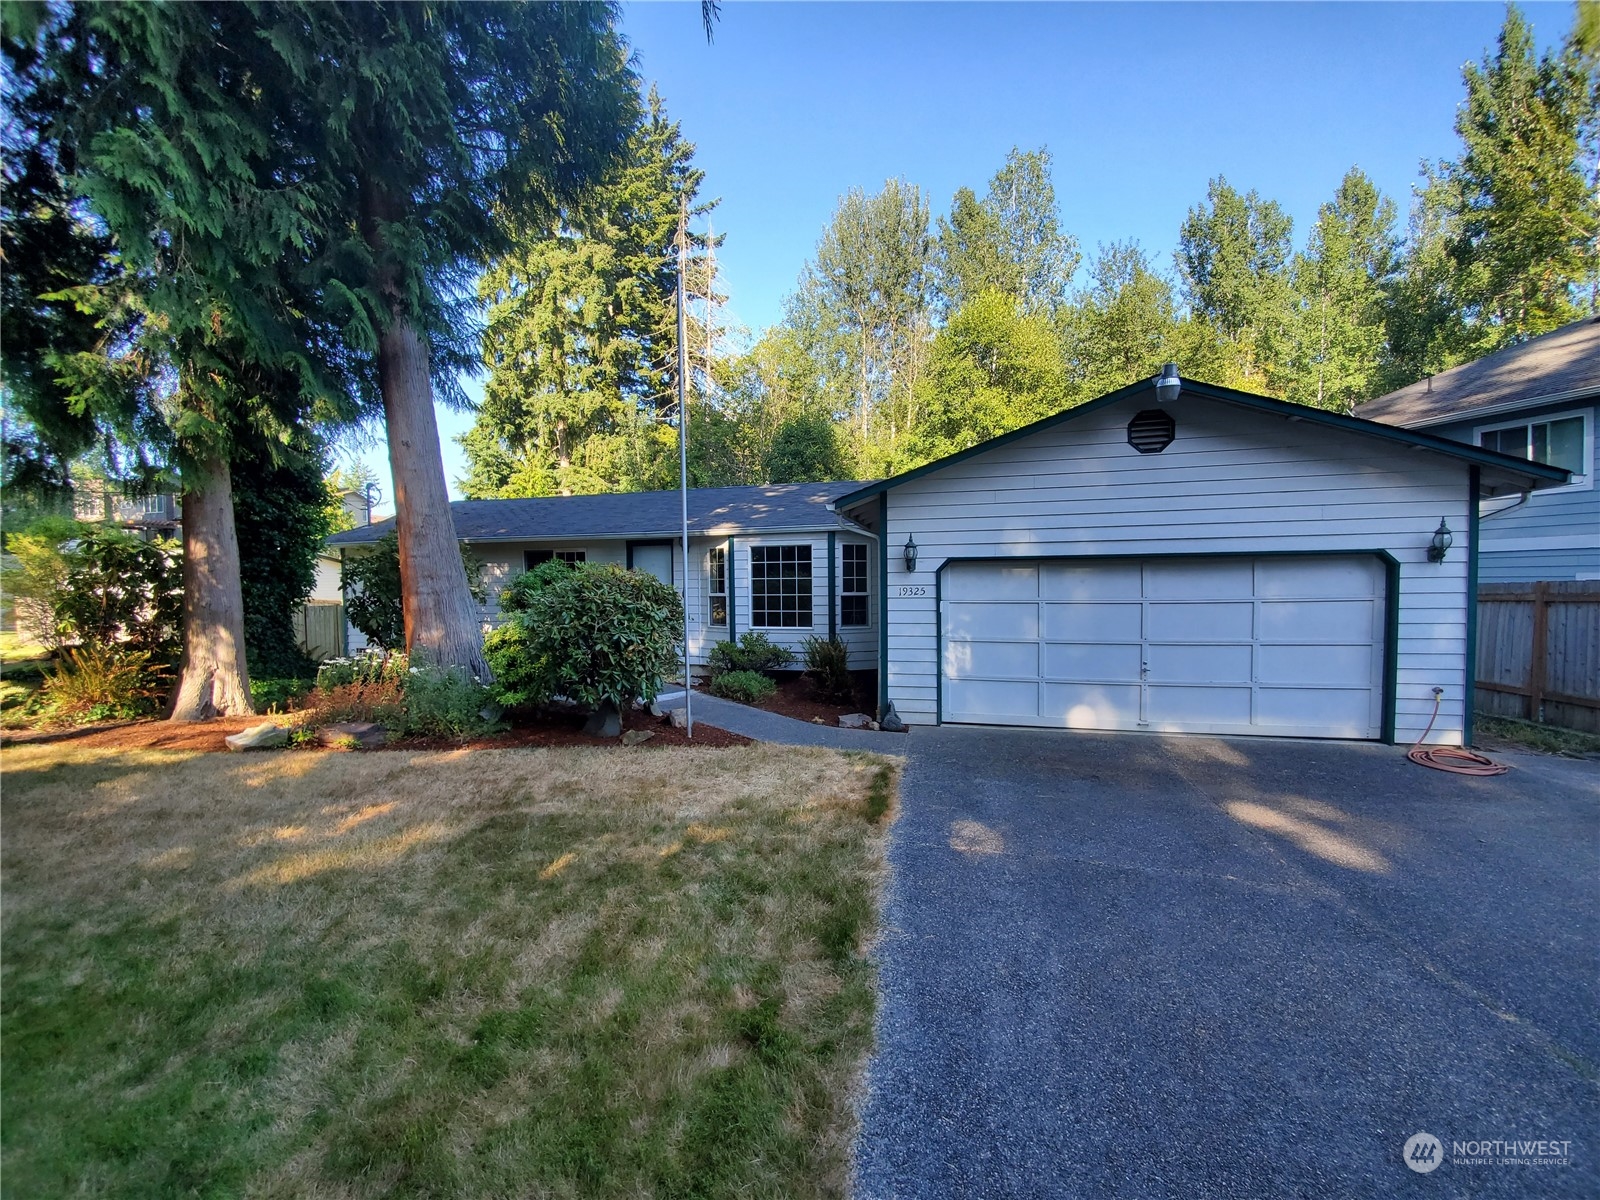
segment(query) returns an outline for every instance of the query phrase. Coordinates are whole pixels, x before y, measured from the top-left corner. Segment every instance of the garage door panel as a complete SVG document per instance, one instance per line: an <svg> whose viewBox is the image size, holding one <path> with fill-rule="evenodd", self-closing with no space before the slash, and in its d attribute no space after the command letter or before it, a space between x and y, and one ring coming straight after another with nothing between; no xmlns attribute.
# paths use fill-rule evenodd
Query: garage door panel
<svg viewBox="0 0 1600 1200"><path fill-rule="evenodd" d="M1260 638L1266 642L1310 642L1330 644L1371 641L1374 635L1375 602L1371 600L1285 600L1262 602Z"/></svg>
<svg viewBox="0 0 1600 1200"><path fill-rule="evenodd" d="M1100 640L1139 640L1142 635L1143 612L1141 603L1068 603L1048 602L1043 605L1043 633L1046 638L1069 640L1092 638Z"/></svg>
<svg viewBox="0 0 1600 1200"><path fill-rule="evenodd" d="M1370 677L1374 663L1374 647L1370 644L1340 646L1301 644L1262 645L1257 648L1257 681L1264 684L1290 685L1302 687L1329 687Z"/></svg>
<svg viewBox="0 0 1600 1200"><path fill-rule="evenodd" d="M1252 677L1252 648L1249 644L1237 645L1167 645L1152 643L1146 649L1151 684L1168 682L1210 684L1236 682L1248 684Z"/></svg>
<svg viewBox="0 0 1600 1200"><path fill-rule="evenodd" d="M1152 728L1179 732L1189 726L1249 726L1252 718L1252 691L1248 686L1232 688L1223 687L1158 685L1152 683L1149 688L1148 721Z"/></svg>
<svg viewBox="0 0 1600 1200"><path fill-rule="evenodd" d="M1139 721L1139 685L1045 683L1043 687L1043 710L1044 723L1080 729L1136 729Z"/></svg>
<svg viewBox="0 0 1600 1200"><path fill-rule="evenodd" d="M1038 603L990 602L952 602L945 605L945 628L948 637L965 638L1036 639L1040 636Z"/></svg>
<svg viewBox="0 0 1600 1200"><path fill-rule="evenodd" d="M1250 599L1253 595L1253 568L1251 559L1185 559L1168 561L1144 560L1144 597L1148 599L1185 599L1199 597L1222 599L1231 598Z"/></svg>
<svg viewBox="0 0 1600 1200"><path fill-rule="evenodd" d="M944 593L950 600L968 600L986 602L1005 600L1036 600L1038 596L1038 566L1032 565L958 564L950 569L945 578L943 587Z"/></svg>
<svg viewBox="0 0 1600 1200"><path fill-rule="evenodd" d="M1302 730L1312 729L1322 731L1322 736L1361 738L1371 736L1369 731L1376 720L1381 720L1381 712L1375 712L1377 700L1372 689L1321 689L1316 691L1288 688L1263 688L1258 692L1255 724L1263 727Z"/></svg>
<svg viewBox="0 0 1600 1200"><path fill-rule="evenodd" d="M1062 560L1021 566L1008 562L962 564L947 571L940 621L944 642L942 719L982 723L1292 736L1377 737L1382 723L1386 572L1374 556Z"/></svg>
<svg viewBox="0 0 1600 1200"><path fill-rule="evenodd" d="M1153 641L1192 641L1197 642L1240 641L1248 642L1252 636L1254 621L1254 606L1250 603L1150 603L1146 636Z"/></svg>
<svg viewBox="0 0 1600 1200"><path fill-rule="evenodd" d="M1035 683L986 680L946 681L944 692L946 711L952 719L960 720L964 718L994 723L999 718L1010 718L1011 722L1034 723L1039 717L1039 686Z"/></svg>
<svg viewBox="0 0 1600 1200"><path fill-rule="evenodd" d="M1317 558L1287 556L1256 560L1255 596L1266 598L1274 597L1335 599L1342 598L1373 598L1381 595L1384 585L1384 575L1377 561L1369 558Z"/></svg>
<svg viewBox="0 0 1600 1200"><path fill-rule="evenodd" d="M1046 642L1043 651L1043 676L1047 680L1117 681L1138 684L1143 652L1141 644L1066 643Z"/></svg>
<svg viewBox="0 0 1600 1200"><path fill-rule="evenodd" d="M1046 564L1041 568L1040 595L1044 600L1088 601L1125 599L1136 601L1142 600L1142 573L1140 563L1136 560L1122 563L1101 563L1097 565Z"/></svg>

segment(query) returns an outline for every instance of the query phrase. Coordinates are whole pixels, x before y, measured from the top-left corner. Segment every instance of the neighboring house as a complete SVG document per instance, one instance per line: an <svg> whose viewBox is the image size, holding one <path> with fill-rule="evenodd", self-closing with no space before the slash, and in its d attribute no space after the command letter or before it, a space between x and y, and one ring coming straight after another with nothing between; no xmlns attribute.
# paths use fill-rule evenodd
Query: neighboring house
<svg viewBox="0 0 1600 1200"><path fill-rule="evenodd" d="M880 706L892 702L908 724L963 723L1412 741L1423 736L1441 696L1430 741L1454 743L1470 737L1477 514L1479 501L1569 483L1567 471L1431 435L1243 393L1174 379L1160 390L1178 393L1163 403L1155 381L1142 382L910 472L838 495L836 509L881 537ZM1430 560L1430 546L1443 520L1455 538L1440 562Z"/></svg>
<svg viewBox="0 0 1600 1200"><path fill-rule="evenodd" d="M73 515L78 521L113 524L125 530L138 533L147 540L158 538L181 539L182 510L180 498L176 494L164 493L141 497L129 497L97 477L73 482Z"/></svg>
<svg viewBox="0 0 1600 1200"><path fill-rule="evenodd" d="M1480 581L1485 583L1600 579L1600 490L1595 487L1597 409L1600 405L1600 317L1586 319L1416 383L1362 405L1355 412L1363 418L1413 429L1570 470L1570 483L1524 496L1486 499L1481 509Z"/></svg>
<svg viewBox="0 0 1600 1200"><path fill-rule="evenodd" d="M831 510L830 499L861 485L848 482L692 489L689 494L689 560L686 572L681 539L682 501L678 491L454 502L451 506L457 537L483 566L487 597L482 616L486 630L500 621L499 594L515 575L548 559L614 564L650 572L683 592L688 612L691 662L704 665L714 644L754 629L799 654L806 636L837 636L848 644L852 668L877 666L879 605L878 556L874 536ZM331 555L356 554L394 529L391 519L335 534L327 543ZM358 631L348 631L352 650L365 644Z"/></svg>

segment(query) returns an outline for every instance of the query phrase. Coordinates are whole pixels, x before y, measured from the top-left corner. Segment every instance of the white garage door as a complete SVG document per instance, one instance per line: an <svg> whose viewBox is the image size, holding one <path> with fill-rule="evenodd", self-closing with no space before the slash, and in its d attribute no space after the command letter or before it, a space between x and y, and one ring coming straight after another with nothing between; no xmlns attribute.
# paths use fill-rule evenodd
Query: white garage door
<svg viewBox="0 0 1600 1200"><path fill-rule="evenodd" d="M1385 573L1377 558L1365 556L1181 558L960 563L945 568L942 589L942 720L953 722L1101 729L1357 738L1381 737L1384 669Z"/></svg>

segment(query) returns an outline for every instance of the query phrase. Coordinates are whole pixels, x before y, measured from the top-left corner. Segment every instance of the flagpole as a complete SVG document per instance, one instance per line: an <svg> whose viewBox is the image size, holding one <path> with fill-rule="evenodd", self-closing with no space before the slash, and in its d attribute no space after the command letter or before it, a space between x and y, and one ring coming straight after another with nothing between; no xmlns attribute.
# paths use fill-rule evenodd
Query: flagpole
<svg viewBox="0 0 1600 1200"><path fill-rule="evenodd" d="M689 625L689 592L688 583L690 570L687 463L688 412L686 286L687 200L681 206L678 236L677 310L677 362L681 519L683 562L683 583L682 592L684 612L683 639L683 676L686 737L692 741L693 729Z"/></svg>

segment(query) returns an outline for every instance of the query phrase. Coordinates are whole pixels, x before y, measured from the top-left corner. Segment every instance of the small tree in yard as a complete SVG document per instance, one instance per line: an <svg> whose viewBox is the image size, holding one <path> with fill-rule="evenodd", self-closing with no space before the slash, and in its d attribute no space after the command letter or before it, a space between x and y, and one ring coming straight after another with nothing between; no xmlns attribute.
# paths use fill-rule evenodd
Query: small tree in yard
<svg viewBox="0 0 1600 1200"><path fill-rule="evenodd" d="M626 709L637 699L656 696L666 676L679 662L679 640L684 614L681 598L671 586L646 573L610 566L579 564L568 570L543 572L541 586L523 591L523 608L489 638L485 647L495 674L497 698L508 706L529 705L560 695L597 714Z"/></svg>
<svg viewBox="0 0 1600 1200"><path fill-rule="evenodd" d="M398 535L393 530L376 543L372 551L346 560L341 567L341 587L345 596L346 610L350 623L375 645L386 650L402 650L406 646L401 561ZM481 579L481 565L462 547L459 556L467 592L475 602L482 604L486 594Z"/></svg>

